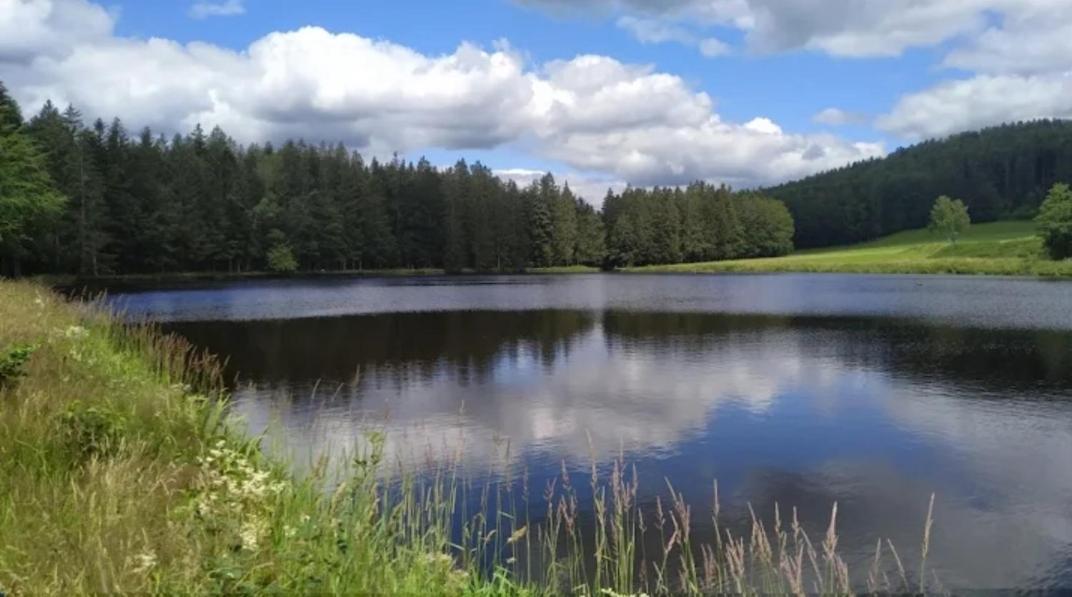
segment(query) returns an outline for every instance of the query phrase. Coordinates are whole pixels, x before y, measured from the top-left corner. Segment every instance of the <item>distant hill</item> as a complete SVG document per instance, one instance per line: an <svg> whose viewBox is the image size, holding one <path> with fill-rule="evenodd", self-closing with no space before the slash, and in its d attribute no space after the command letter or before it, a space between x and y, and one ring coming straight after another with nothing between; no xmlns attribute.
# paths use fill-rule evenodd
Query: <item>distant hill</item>
<svg viewBox="0 0 1072 597"><path fill-rule="evenodd" d="M933 201L942 194L961 199L968 205L973 222L1031 216L1054 182L1072 182L1072 121L1041 120L999 126L925 142L895 151L885 158L869 160L767 189L768 194L785 202L796 220L796 247L803 248L857 243L902 230L925 227Z"/></svg>

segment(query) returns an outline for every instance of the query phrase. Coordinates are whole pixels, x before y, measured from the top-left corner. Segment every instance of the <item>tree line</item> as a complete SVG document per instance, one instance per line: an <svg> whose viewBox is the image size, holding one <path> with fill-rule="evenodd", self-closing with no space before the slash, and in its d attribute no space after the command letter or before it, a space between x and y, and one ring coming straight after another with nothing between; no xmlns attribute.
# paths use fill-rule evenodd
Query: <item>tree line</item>
<svg viewBox="0 0 1072 597"><path fill-rule="evenodd" d="M6 273L68 273L86 276L191 271L223 272L411 268L508 272L534 267L583 265L607 267L786 253L792 249L793 223L780 202L698 182L687 189L628 189L618 194L608 192L604 208L598 211L548 174L524 187L499 177L483 164L460 161L450 168L436 168L426 160L368 160L342 146L289 141L278 145L240 145L217 127L207 133L198 125L189 134L164 137L146 129L132 135L117 117L108 124L99 119L87 125L74 107L61 110L48 101L35 116L24 121L16 104L0 84L0 108L7 123L2 137L17 140L35 166L36 191L25 185L0 196L0 206L46 196L38 211L20 209L28 223L0 238ZM15 164L14 154L4 150L0 162Z"/></svg>
<svg viewBox="0 0 1072 597"><path fill-rule="evenodd" d="M902 148L883 158L869 160L766 189L767 194L786 203L793 215L796 227L795 245L801 248L855 243L900 231L926 226L935 197L946 195L963 199L975 222L1032 217L1053 185L1060 182L1072 182L1072 121L1039 120L998 126Z"/></svg>
<svg viewBox="0 0 1072 597"><path fill-rule="evenodd" d="M684 188L670 187L649 189L631 188L619 194L608 193L603 206L603 216L609 233L607 239L607 258L609 263L620 266L709 261L753 257L777 256L787 254L793 250L794 222L784 203L754 193L732 192L728 187L696 182Z"/></svg>

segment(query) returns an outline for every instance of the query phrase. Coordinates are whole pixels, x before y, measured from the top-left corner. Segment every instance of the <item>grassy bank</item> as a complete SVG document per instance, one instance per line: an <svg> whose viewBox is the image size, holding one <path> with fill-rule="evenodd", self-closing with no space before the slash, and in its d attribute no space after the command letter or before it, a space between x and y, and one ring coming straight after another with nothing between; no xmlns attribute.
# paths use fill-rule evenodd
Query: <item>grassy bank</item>
<svg viewBox="0 0 1072 597"><path fill-rule="evenodd" d="M756 517L742 537L720 529L715 486L715 542L705 545L691 535L691 508L670 488L665 503L638 505L635 473L619 462L605 478L593 471L590 488L578 493L566 476L543 489L547 511L537 521L512 506L518 491L529 492L527 482L516 479L473 487L460 477L458 467L447 462L437 474L419 479L383 462L382 438L370 431L366 447L348 461L342 478L328 478L326 462L299 480L285 463L264 456L259 444L230 425L216 367L180 341L146 329L126 327L88 306L66 303L37 284L0 282L0 594L65 594L94 592L241 593L276 591L283 593L498 594L722 592L845 592L851 575L837 552L836 505L824 536L813 543L788 511L766 525ZM900 590L924 587L908 575L890 546L880 543L873 563L855 577L861 589ZM465 512L465 495L480 497L478 512Z"/></svg>
<svg viewBox="0 0 1072 597"><path fill-rule="evenodd" d="M975 224L954 246L925 230L906 231L855 246L800 251L783 257L650 266L628 269L635 272L687 272L704 273L731 272L804 272L970 274L1049 276L1072 276L1072 261L1053 261L1045 257L1040 240L1035 234L1034 223L1017 221Z"/></svg>
<svg viewBox="0 0 1072 597"><path fill-rule="evenodd" d="M431 556L444 546L434 534L406 536L395 519L380 511L370 480L357 479L326 497L316 479L298 483L279 464L263 457L258 444L229 427L214 366L177 340L165 338L147 329L128 329L90 308L67 304L38 285L0 281L0 356L7 363L0 398L0 592L20 594L157 591L183 593L242 592L265 589L308 592L321 591L456 592L465 579L449 562Z"/></svg>

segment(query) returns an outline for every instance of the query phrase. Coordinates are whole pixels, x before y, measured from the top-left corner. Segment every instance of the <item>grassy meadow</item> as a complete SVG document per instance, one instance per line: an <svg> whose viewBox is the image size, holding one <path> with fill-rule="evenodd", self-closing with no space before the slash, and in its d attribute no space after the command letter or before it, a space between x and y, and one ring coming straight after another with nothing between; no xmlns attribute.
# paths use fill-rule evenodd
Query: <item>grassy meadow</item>
<svg viewBox="0 0 1072 597"><path fill-rule="evenodd" d="M924 229L900 232L880 239L852 246L799 251L784 257L663 265L628 268L632 272L686 272L703 273L732 272L810 272L1013 275L1046 276L1072 276L1072 261L1052 261L1045 256L1040 238L1036 236L1034 223L1026 221L1005 221L972 225L955 245Z"/></svg>
<svg viewBox="0 0 1072 597"><path fill-rule="evenodd" d="M620 461L602 475L593 466L590 485L579 492L566 476L539 489L547 508L536 518L514 506L519 492L529 492L527 480L508 477L476 486L463 477L456 462L419 477L383 461L383 436L370 427L365 446L340 467L323 461L300 479L284 461L265 455L260 439L246 436L230 418L216 363L178 339L120 323L93 305L70 303L36 283L0 281L0 594L163 593L167 594L282 593L541 595L562 594L783 593L922 590L935 586L925 571L931 520L921 521L921 544L898 555L891 544L878 541L874 559L852 573L839 554L836 504L822 536L810 540L791 510L752 516L750 532L732 533L718 519L717 483L713 488L715 534L709 544L692 535L692 508L668 485L664 502L639 504L636 472ZM920 574L905 573L910 552ZM473 495L481 507L466 511Z"/></svg>

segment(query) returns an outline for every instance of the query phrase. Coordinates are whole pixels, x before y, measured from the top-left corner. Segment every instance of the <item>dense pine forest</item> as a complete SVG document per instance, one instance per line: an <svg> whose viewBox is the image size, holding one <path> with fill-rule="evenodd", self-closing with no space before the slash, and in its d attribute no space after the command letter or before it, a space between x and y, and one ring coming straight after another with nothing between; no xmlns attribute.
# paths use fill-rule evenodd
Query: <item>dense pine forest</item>
<svg viewBox="0 0 1072 597"><path fill-rule="evenodd" d="M532 268L580 265L616 267L784 255L795 248L846 244L926 225L936 196L947 195L964 200L974 222L1032 215L1054 182L1072 180L1072 123L1048 120L996 127L901 149L885 158L867 161L760 191L735 192L700 181L683 188L632 188L607 194L599 211L549 174L523 188L478 163L438 168L426 161L366 159L342 146L290 141L277 145L240 145L219 128L166 138L147 129L131 134L118 119L85 124L76 108L61 110L49 103L27 120L0 83L0 249L4 274L57 273L93 276L147 273L420 269L514 272Z"/></svg>
<svg viewBox="0 0 1072 597"><path fill-rule="evenodd" d="M1032 216L1055 182L1072 182L1072 121L1041 120L1025 123L1009 124L922 143L896 151L885 158L870 160L767 189L766 193L787 203L796 221L796 247L816 247L852 243L926 225L935 197L946 195L964 200L974 222Z"/></svg>
<svg viewBox="0 0 1072 597"><path fill-rule="evenodd" d="M423 160L367 160L339 145L313 145L300 141L242 147L218 128L206 132L199 126L188 134L164 138L146 129L132 135L118 119L85 125L77 109L47 105L26 121L6 92L0 99L6 122L3 136L37 152L32 158L36 192L17 185L6 195L23 195L24 227L8 235L2 244L7 273L62 273L94 276L138 273L356 270L394 268L440 268L450 271L519 271L528 268L578 265L609 266L787 253L792 249L792 220L779 202L698 183L686 190L628 190L619 196L611 194L602 213L547 175L524 188L494 175L485 165L461 162L442 170ZM30 218L27 206L50 185L66 200L52 209L39 209Z"/></svg>

